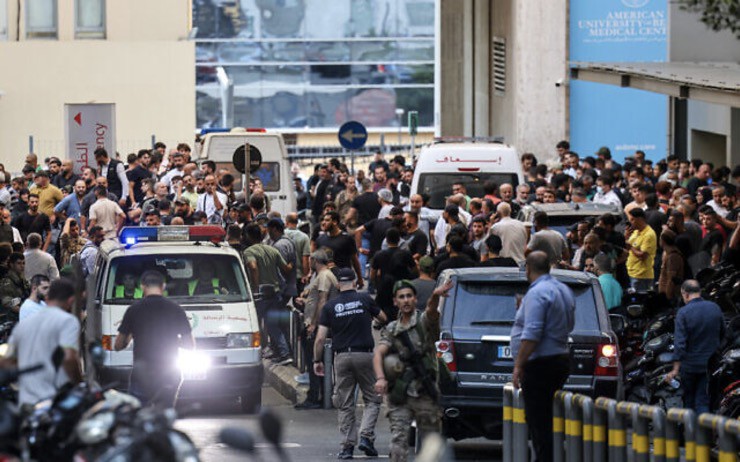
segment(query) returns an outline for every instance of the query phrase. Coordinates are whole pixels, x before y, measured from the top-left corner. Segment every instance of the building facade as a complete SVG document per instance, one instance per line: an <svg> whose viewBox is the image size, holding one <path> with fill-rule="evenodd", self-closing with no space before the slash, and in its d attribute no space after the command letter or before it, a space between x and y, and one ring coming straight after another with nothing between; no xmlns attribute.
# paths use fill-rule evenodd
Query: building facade
<svg viewBox="0 0 740 462"><path fill-rule="evenodd" d="M151 146L152 136L172 147L178 142L192 140L195 123L195 76L193 71L195 44L188 40L190 29L190 2L186 0L128 0L124 2L111 0L0 0L0 109L0 137L3 141L0 159L8 171L19 171L31 146L41 159L50 156L65 157L65 104L92 103L114 103L118 152L123 156L138 149Z"/></svg>

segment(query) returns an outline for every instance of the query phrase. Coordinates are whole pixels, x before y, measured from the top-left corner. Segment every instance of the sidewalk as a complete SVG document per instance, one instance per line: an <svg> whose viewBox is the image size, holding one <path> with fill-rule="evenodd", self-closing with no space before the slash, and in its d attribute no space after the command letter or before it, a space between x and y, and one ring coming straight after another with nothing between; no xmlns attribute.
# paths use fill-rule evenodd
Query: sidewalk
<svg viewBox="0 0 740 462"><path fill-rule="evenodd" d="M301 385L296 382L295 377L301 373L298 370L294 365L282 366L274 364L268 360L263 360L265 382L274 388L280 394L285 398L295 404L305 401L308 385Z"/></svg>

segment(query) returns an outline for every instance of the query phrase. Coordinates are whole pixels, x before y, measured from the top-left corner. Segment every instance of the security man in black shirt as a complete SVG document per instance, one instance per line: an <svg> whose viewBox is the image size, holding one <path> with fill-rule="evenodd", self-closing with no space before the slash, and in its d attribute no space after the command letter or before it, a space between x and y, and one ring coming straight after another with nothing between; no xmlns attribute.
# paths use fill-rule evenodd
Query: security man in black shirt
<svg viewBox="0 0 740 462"><path fill-rule="evenodd" d="M182 379L181 372L176 365L180 349L194 349L194 343L191 328L185 312L179 305L163 296L165 281L163 273L153 270L148 270L142 275L141 282L144 298L133 303L124 314L114 345L116 352L125 349L134 338L133 365L130 381L129 392L141 400L143 404L153 404L173 408Z"/></svg>
<svg viewBox="0 0 740 462"><path fill-rule="evenodd" d="M352 459L354 448L357 442L357 428L355 414L355 387L359 385L365 405L360 431L359 449L372 458L379 454L374 446L376 424L382 399L374 390L375 376L372 365L374 342L371 330L373 317L386 323L386 317L369 295L355 291L355 272L349 268L340 268L337 277L339 284L340 294L325 304L320 314L319 327L314 345L314 371L319 377L324 375L323 355L324 343L330 328L332 333L332 343L335 354L334 364L336 377L333 395L333 404L338 410L339 429L342 434L342 451L338 454L338 459Z"/></svg>

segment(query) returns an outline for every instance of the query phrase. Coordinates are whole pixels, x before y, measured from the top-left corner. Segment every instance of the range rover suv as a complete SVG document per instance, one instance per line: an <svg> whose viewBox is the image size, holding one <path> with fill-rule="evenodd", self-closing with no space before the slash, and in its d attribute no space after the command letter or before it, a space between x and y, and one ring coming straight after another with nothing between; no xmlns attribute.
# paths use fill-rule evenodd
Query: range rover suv
<svg viewBox="0 0 740 462"><path fill-rule="evenodd" d="M514 363L510 347L510 334L517 307L517 297L524 295L529 285L524 271L517 268L467 268L445 271L440 275L440 284L451 278L455 285L441 305L441 334L437 346L438 354L447 365L451 373L447 379L440 379L440 403L443 412L444 435L456 439L480 437L501 439L503 386L511 380ZM621 366L618 360L617 338L612 330L598 279L590 274L575 271L553 270L551 275L569 286L575 294L576 306L575 326L569 338L571 360L570 367L571 373L565 389L595 397L602 396L616 398L621 392Z"/></svg>

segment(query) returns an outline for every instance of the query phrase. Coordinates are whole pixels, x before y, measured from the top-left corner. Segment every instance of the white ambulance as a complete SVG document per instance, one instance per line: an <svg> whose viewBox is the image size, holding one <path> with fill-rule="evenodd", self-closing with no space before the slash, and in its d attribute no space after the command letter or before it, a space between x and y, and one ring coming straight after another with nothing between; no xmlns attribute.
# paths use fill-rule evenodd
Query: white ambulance
<svg viewBox="0 0 740 462"><path fill-rule="evenodd" d="M519 155L514 147L490 139L468 138L438 138L433 144L422 147L418 157L411 188L411 194L424 193L430 197L427 207L440 214L445 206L446 198L452 194L452 185L461 182L466 188L468 197L484 197L483 184L490 180L498 185L509 183L515 188L524 181L522 173Z"/></svg>
<svg viewBox="0 0 740 462"><path fill-rule="evenodd" d="M235 128L228 132L213 132L205 134L202 139L202 146L199 151L199 162L209 160L215 162L217 169L228 169L236 179L235 191L241 191L241 173L237 172L233 164L233 155L235 150L246 143L257 148L262 155L262 162L259 168L252 176L260 179L270 203L271 210L279 211L283 217L288 213L296 211L297 207L295 190L293 182L286 148L281 134L274 132L269 132L261 128L255 129Z"/></svg>
<svg viewBox="0 0 740 462"><path fill-rule="evenodd" d="M123 227L118 240L105 240L99 250L93 274L88 281L88 302L85 334L88 341L100 341L106 351L104 365L92 374L103 384L116 383L119 388L126 388L133 361L133 341L126 350L114 351L115 338L126 309L143 295L138 282L143 271L158 270L166 276L166 296L183 307L190 322L196 345L196 350L184 350L171 361L182 371L183 382L179 397L186 399L239 398L244 412L254 412L260 408L263 377L259 323L246 272L238 251L222 242L225 230L217 226L169 226L165 227Z"/></svg>

